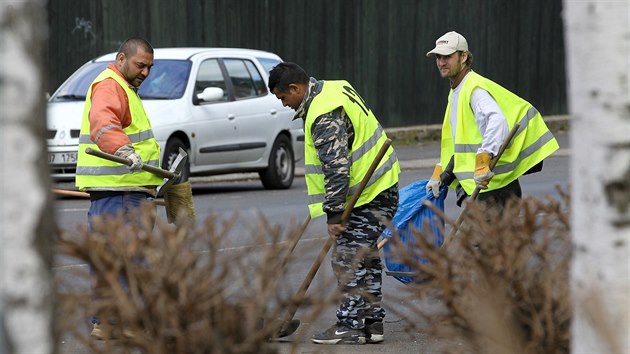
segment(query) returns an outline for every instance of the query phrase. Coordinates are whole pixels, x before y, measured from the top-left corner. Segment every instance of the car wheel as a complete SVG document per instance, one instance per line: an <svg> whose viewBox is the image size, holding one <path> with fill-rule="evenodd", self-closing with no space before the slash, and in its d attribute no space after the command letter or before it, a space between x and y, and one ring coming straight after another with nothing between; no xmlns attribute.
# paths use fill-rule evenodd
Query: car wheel
<svg viewBox="0 0 630 354"><path fill-rule="evenodd" d="M269 164L267 168L259 173L263 186L267 189L287 189L291 187L294 178L295 168L295 164L294 155L290 140L286 135L279 135L274 142L269 159Z"/></svg>
<svg viewBox="0 0 630 354"><path fill-rule="evenodd" d="M169 139L166 144L164 154L164 158L162 164L162 169L170 170L175 160L179 154L179 148L181 148L188 152L187 146L178 138L174 137ZM183 168L181 172L181 177L177 183L186 181L189 179L190 171L190 165L188 160Z"/></svg>

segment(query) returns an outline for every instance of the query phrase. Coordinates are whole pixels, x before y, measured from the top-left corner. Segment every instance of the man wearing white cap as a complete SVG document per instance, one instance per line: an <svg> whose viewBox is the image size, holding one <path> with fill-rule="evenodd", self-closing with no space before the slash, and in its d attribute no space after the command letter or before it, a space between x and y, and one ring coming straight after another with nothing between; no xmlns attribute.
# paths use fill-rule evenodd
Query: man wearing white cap
<svg viewBox="0 0 630 354"><path fill-rule="evenodd" d="M427 191L438 197L440 193L440 186L444 184L456 189L458 205L479 186L481 190L478 199L497 211L501 211L507 199L521 196L521 189L518 179L523 174L541 171L542 160L559 148L556 140L548 129L539 112L528 102L492 81L478 74L471 69L474 55L469 51L467 40L459 33L451 31L438 38L433 49L427 53L427 57L434 56L441 76L449 79L451 87L443 123L441 143L441 157L426 187ZM517 122L520 126L510 145L505 151L492 172L489 167L491 159L496 156L502 143L511 129Z"/></svg>

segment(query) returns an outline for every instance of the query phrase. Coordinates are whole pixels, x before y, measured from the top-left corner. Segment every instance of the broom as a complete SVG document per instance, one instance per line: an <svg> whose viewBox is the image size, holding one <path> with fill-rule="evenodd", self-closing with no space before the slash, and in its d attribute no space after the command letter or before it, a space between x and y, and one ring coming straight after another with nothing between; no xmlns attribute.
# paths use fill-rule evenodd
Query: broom
<svg viewBox="0 0 630 354"><path fill-rule="evenodd" d="M193 202L191 182L187 181L182 183L169 185L165 187L164 195L163 195L166 207L166 215L169 223L174 223L178 220L186 220L194 225L196 215Z"/></svg>
<svg viewBox="0 0 630 354"><path fill-rule="evenodd" d="M181 174L159 168L145 164L142 164L142 170L152 173L168 180L162 185L160 193L163 191L168 223L174 223L181 220L186 220L194 223L195 219L195 213L192 192L192 187L189 181L177 184L173 183L180 178ZM85 153L129 166L132 164L132 160L121 157L90 148L86 148Z"/></svg>

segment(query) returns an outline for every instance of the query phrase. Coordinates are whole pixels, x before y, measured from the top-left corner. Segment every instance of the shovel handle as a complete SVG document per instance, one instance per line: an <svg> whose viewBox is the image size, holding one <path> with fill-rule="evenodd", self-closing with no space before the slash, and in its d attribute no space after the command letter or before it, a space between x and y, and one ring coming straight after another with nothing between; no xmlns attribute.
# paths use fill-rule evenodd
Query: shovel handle
<svg viewBox="0 0 630 354"><path fill-rule="evenodd" d="M73 190L57 189L53 188L52 190L51 188L52 193L61 196L69 197L90 198L90 194L86 192L77 191ZM165 206L165 201L162 199L152 199L152 203L156 205L163 206Z"/></svg>
<svg viewBox="0 0 630 354"><path fill-rule="evenodd" d="M90 148L89 147L85 149L85 153L105 159L110 161L119 163L127 166L131 166L133 162L130 159L114 155ZM175 173L159 168L149 165L143 163L142 170L146 171L163 178L171 179L177 177Z"/></svg>
<svg viewBox="0 0 630 354"><path fill-rule="evenodd" d="M493 171L500 158L511 142L511 141L516 134L520 126L517 122L513 127L504 141L500 147L498 152L496 156L491 160L489 167L490 171ZM450 233L446 237L441 247L445 247L452 241L460 227L463 222L465 215L467 211L467 206L468 205L464 204L464 208L456 220L454 225ZM477 185L471 195L468 199L468 201L472 201L476 200L481 190L481 188Z"/></svg>
<svg viewBox="0 0 630 354"><path fill-rule="evenodd" d="M386 139L383 146L380 149L376 157L372 162L369 168L351 199L346 206L342 215L341 223L344 224L347 220L356 203L375 170L389 148L391 144L391 139ZM304 297L322 262L335 241L334 239L328 236L324 245L310 269L306 277L300 287L295 296L296 301L300 301ZM291 321L297 311L298 306L294 304L291 308L284 320L285 325Z"/></svg>
<svg viewBox="0 0 630 354"><path fill-rule="evenodd" d="M364 177L361 181L355 193L353 194L351 199L344 211L341 218L341 223L344 225L348 218L360 196L380 162L386 153L389 148L391 144L392 140L388 138L380 149L377 155L369 167L369 168Z"/></svg>
<svg viewBox="0 0 630 354"><path fill-rule="evenodd" d="M78 191L72 190L56 189L54 188L50 190L54 193L54 194L62 196L71 197L90 198L90 197L89 193Z"/></svg>

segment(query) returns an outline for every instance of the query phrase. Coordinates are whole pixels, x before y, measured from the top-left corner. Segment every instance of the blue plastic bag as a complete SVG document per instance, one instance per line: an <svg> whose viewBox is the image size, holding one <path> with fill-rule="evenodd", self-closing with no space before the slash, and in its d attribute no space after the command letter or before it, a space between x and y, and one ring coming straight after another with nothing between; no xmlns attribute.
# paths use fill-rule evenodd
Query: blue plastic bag
<svg viewBox="0 0 630 354"><path fill-rule="evenodd" d="M396 213L392 220L392 224L395 229L402 244L406 244L415 242L412 230L423 230L425 222L428 219L428 224L434 236L434 244L439 247L444 241L444 236L442 232L444 225L444 220L435 216L434 212L429 208L423 205L424 201L428 201L434 204L440 210L444 211L444 201L447 194L448 188L443 186L439 197L435 198L431 192L427 193L426 188L427 180L420 180L410 184L399 190L399 205ZM409 266L404 264L393 255L390 246L391 242L387 242L382 249L384 255L385 265L388 270L392 272L414 272ZM404 283L409 283L414 281L413 277L397 275L393 275L396 279ZM388 228L383 233L383 237L391 238L393 234L392 230ZM419 257L417 261L423 264L429 263L425 258ZM424 234L431 234L428 231Z"/></svg>

